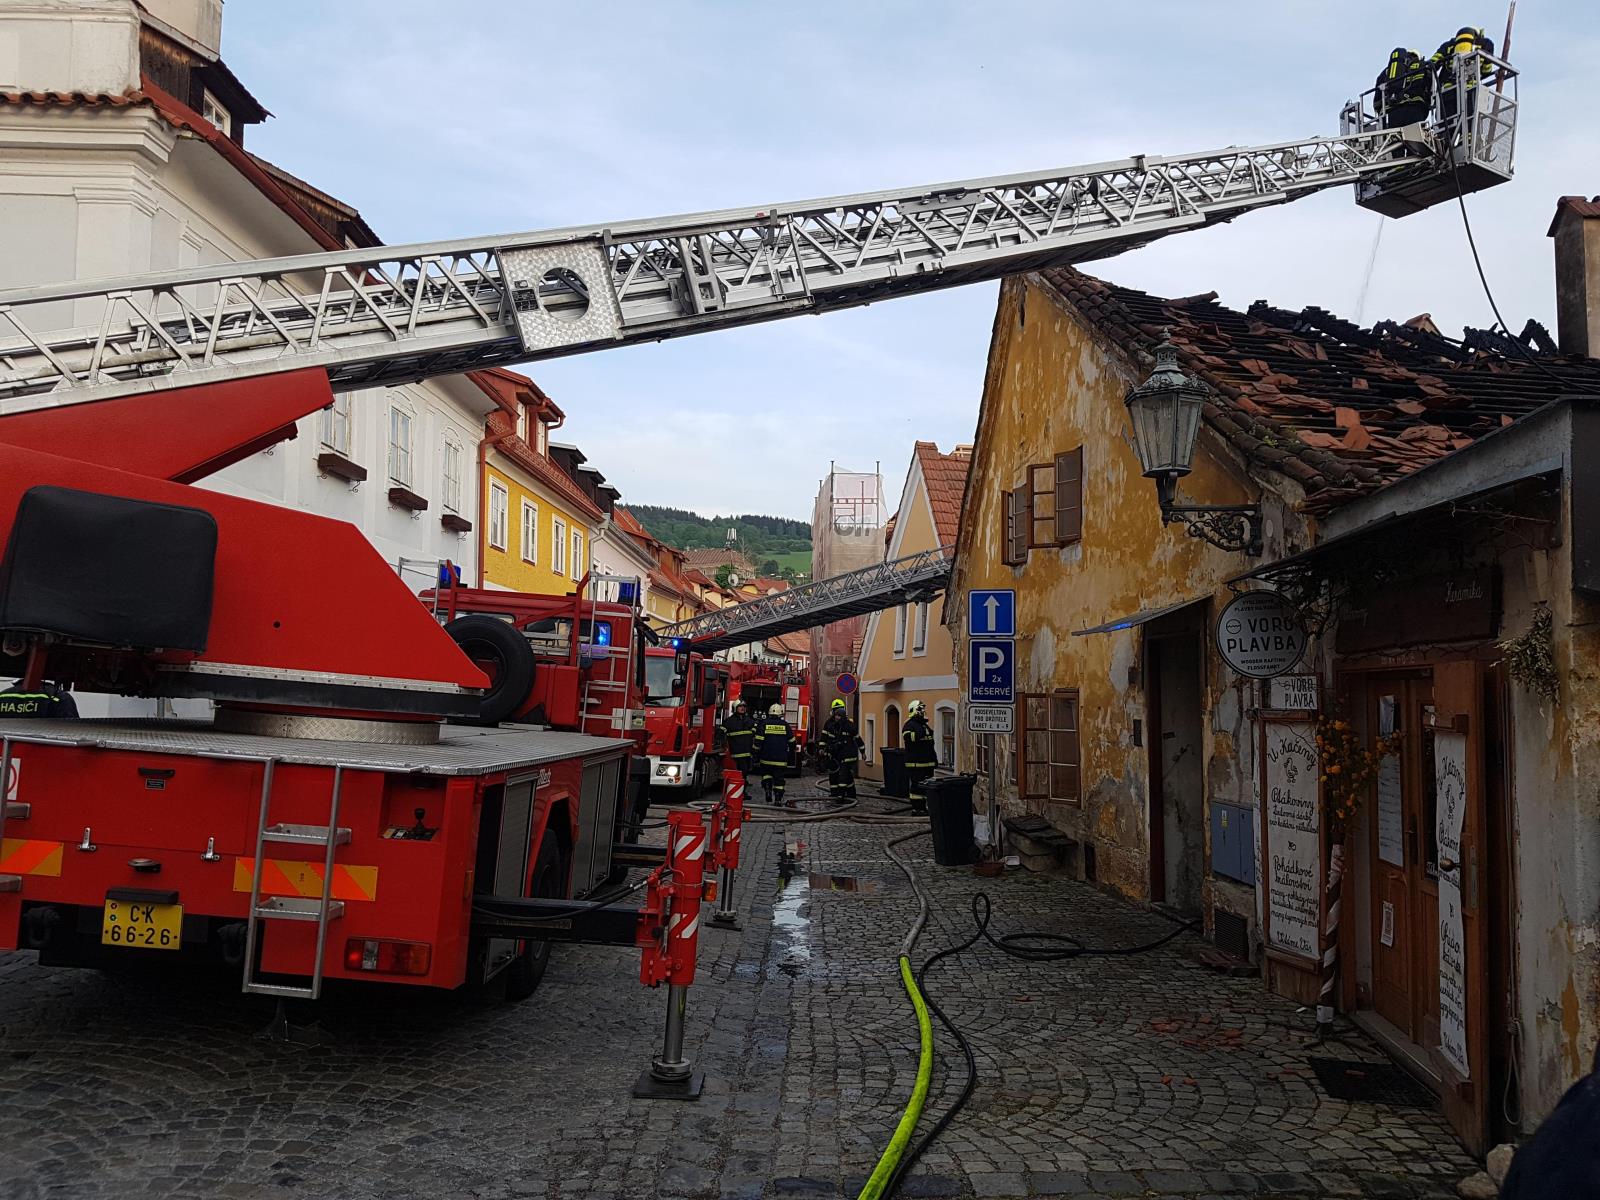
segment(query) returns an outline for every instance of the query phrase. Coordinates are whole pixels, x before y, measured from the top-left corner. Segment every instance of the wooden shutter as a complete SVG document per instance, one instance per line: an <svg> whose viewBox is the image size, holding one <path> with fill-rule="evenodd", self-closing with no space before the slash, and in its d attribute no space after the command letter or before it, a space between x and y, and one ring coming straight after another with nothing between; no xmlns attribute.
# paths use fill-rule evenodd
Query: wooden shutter
<svg viewBox="0 0 1600 1200"><path fill-rule="evenodd" d="M1031 498L1026 485L1006 492L1005 543L1004 562L1008 565L1021 565L1026 563L1031 519Z"/></svg>
<svg viewBox="0 0 1600 1200"><path fill-rule="evenodd" d="M1050 784L1050 741L1051 735L1048 696L1040 693L1019 693L1016 709L1019 728L1016 743L1017 768L1016 779L1019 796L1024 799L1043 799L1048 797Z"/></svg>
<svg viewBox="0 0 1600 1200"><path fill-rule="evenodd" d="M1083 509L1083 448L1079 447L1059 454L1055 458L1054 534L1056 545L1068 545L1081 540Z"/></svg>
<svg viewBox="0 0 1600 1200"><path fill-rule="evenodd" d="M1077 689L1058 689L1050 696L1050 795L1053 799L1074 803L1081 802L1081 766L1079 696Z"/></svg>

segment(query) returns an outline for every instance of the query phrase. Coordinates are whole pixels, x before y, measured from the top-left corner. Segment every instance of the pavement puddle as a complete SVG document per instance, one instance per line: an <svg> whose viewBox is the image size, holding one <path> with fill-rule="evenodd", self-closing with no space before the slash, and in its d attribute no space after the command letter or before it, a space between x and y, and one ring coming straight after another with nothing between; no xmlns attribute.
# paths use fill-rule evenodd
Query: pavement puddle
<svg viewBox="0 0 1600 1200"><path fill-rule="evenodd" d="M804 842L785 843L780 853L779 872L779 894L774 906L772 924L782 939L781 954L776 968L790 977L796 977L812 957L810 943L810 919L800 911L810 897L812 875L799 871L799 861L806 848Z"/></svg>

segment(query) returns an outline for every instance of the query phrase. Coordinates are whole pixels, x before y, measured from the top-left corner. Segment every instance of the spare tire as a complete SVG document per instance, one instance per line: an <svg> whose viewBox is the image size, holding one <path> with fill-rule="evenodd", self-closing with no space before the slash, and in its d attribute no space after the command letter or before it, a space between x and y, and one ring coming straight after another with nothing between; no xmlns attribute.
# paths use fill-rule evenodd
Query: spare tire
<svg viewBox="0 0 1600 1200"><path fill-rule="evenodd" d="M532 648L521 632L504 620L481 614L468 614L448 622L443 628L462 650L489 678L489 685L481 698L477 716L457 719L464 724L493 725L510 717L526 703L534 681L536 664Z"/></svg>

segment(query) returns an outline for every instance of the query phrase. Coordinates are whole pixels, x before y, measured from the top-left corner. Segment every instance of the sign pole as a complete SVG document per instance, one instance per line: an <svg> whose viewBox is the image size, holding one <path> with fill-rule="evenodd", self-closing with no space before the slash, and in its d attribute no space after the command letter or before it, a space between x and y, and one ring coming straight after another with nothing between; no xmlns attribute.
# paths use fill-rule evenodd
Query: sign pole
<svg viewBox="0 0 1600 1200"><path fill-rule="evenodd" d="M1004 846L999 815L999 785L1000 773L997 762L998 738L996 734L984 734L987 755L988 815L990 842L994 849L997 862L1004 857Z"/></svg>

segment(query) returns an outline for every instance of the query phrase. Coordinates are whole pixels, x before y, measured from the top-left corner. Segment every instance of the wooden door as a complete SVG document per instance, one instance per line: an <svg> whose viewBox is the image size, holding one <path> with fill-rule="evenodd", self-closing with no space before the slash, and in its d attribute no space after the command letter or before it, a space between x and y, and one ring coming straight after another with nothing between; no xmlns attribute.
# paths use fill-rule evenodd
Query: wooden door
<svg viewBox="0 0 1600 1200"><path fill-rule="evenodd" d="M1438 817L1437 898L1441 951L1436 957L1437 1036L1424 1043L1432 1049L1444 1083L1442 1102L1446 1116L1471 1153L1482 1156L1487 1146L1488 1082L1486 1005L1488 964L1485 867L1487 863L1484 809L1484 777L1483 664L1469 661L1438 664L1433 673L1434 794ZM1459 820L1459 849L1452 845L1451 827ZM1457 892L1459 897L1459 936L1456 925Z"/></svg>
<svg viewBox="0 0 1600 1200"><path fill-rule="evenodd" d="M1417 857L1408 845L1408 807L1415 804L1416 781L1413 758L1403 741L1400 750L1384 759L1375 788L1374 817L1371 826L1372 895L1371 899L1373 979L1373 1004L1376 1011L1409 1038L1417 1040L1413 1011L1416 991L1414 964L1417 940L1413 935L1412 922L1418 907L1411 901ZM1368 693L1368 728L1377 738L1399 731L1403 737L1415 729L1412 680L1382 676L1372 681Z"/></svg>

